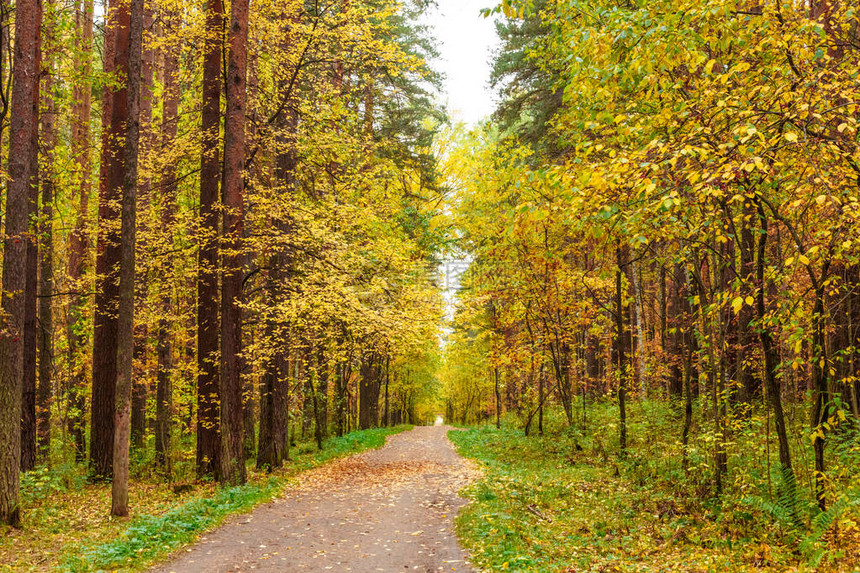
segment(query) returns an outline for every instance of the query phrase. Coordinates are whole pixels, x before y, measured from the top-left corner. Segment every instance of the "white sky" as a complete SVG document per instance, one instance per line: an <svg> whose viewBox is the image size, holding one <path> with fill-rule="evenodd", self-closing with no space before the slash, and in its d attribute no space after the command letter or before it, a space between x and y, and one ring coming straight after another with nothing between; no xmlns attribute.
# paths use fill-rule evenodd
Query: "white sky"
<svg viewBox="0 0 860 573"><path fill-rule="evenodd" d="M495 6L496 0L437 0L438 7L430 10L426 21L435 30L433 34L437 40L440 57L434 64L434 68L446 75L443 87L442 102L446 103L452 120L474 124L493 113L495 106L495 95L488 85L491 68L490 64L492 51L498 46L498 40L492 18L484 18L480 13L481 8Z"/></svg>

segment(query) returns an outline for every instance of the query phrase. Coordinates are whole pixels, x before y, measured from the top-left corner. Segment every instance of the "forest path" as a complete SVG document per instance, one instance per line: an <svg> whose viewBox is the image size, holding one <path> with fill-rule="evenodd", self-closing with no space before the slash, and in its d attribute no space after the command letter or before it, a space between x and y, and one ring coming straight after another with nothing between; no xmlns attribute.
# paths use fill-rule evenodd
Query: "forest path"
<svg viewBox="0 0 860 573"><path fill-rule="evenodd" d="M423 573L472 570L454 534L454 517L466 502L456 492L468 482L474 471L455 451L447 436L449 426L420 427L389 437L384 447L334 462L301 475L297 486L286 489L281 497L244 515L234 517L165 564L154 569L152 573L237 572L253 571L304 572L354 571L358 573L412 571Z"/></svg>

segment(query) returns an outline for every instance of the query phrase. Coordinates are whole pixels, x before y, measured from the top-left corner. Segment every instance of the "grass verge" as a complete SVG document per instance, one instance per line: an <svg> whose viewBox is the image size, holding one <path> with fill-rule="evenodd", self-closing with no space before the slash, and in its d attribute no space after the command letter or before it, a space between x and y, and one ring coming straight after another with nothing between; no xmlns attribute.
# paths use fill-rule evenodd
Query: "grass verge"
<svg viewBox="0 0 860 573"><path fill-rule="evenodd" d="M325 442L323 451L317 451L309 444L300 444L292 450L292 461L279 471L270 474L249 469L248 484L232 488L221 488L211 483L197 485L192 491L176 495L167 484L144 479L131 484L133 518L124 520L107 517L110 500L110 484L85 484L80 480L66 478L69 487L63 491L63 484L54 484L53 494L43 496L32 496L29 505L24 507L24 529L7 531L0 541L0 571L38 571L53 570L77 573L91 571L140 570L197 539L199 535L219 525L228 516L248 511L257 505L270 500L286 487L297 474L338 458L383 446L387 436L407 430L409 425L354 432ZM46 490L54 474L46 472L41 487Z"/></svg>

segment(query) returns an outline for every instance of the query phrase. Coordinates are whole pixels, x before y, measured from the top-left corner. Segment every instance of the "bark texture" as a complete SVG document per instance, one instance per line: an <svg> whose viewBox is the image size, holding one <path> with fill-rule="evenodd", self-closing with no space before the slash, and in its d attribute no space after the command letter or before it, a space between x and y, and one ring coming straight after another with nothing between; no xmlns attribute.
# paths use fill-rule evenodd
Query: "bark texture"
<svg viewBox="0 0 860 573"><path fill-rule="evenodd" d="M128 98L127 85L123 82L104 89L102 151L99 190L99 230L96 253L96 286L93 343L93 365L90 450L90 470L94 479L109 479L112 475L116 401L119 280L121 215L118 208L121 201L124 172L124 156L122 143L126 128ZM129 78L128 57L130 10L128 3L113 0L109 7L105 43L104 71Z"/></svg>
<svg viewBox="0 0 860 573"><path fill-rule="evenodd" d="M27 242L30 182L37 167L32 160L35 154L33 148L38 120L37 110L34 106L38 89L38 46L41 21L41 3L37 0L18 0L15 28L14 64L16 72L13 80L11 101L8 174L10 179L7 187L3 268L2 313L0 327L0 522L16 526L20 524L19 490L21 401L23 365L24 290L27 255Z"/></svg>
<svg viewBox="0 0 860 573"><path fill-rule="evenodd" d="M218 210L219 202L219 179L221 171L219 148L222 40L224 13L223 0L207 0L202 93L202 115L203 149L201 159L200 200L200 227L197 290L198 320L197 326L198 354L197 404L198 408L196 461L198 477L214 475L218 472L220 451L219 325L218 255L217 241L219 234Z"/></svg>
<svg viewBox="0 0 860 573"><path fill-rule="evenodd" d="M221 307L221 441L220 478L222 482L234 484L244 483L246 475L243 457L244 431L242 408L241 354L242 350L241 307L244 269L242 252L245 137L245 118L248 22L249 0L237 0L232 3L229 33L229 50L226 87L227 101L225 124L223 193L223 235Z"/></svg>
<svg viewBox="0 0 860 573"><path fill-rule="evenodd" d="M128 80L127 121L124 145L124 172L122 194L120 278L119 293L117 371L115 434L113 453L113 471L111 514L115 516L128 516L128 497L131 395L133 382L134 316L136 245L136 214L138 183L138 154L139 150L142 48L142 39L144 23L144 0L131 0L129 34L127 53Z"/></svg>

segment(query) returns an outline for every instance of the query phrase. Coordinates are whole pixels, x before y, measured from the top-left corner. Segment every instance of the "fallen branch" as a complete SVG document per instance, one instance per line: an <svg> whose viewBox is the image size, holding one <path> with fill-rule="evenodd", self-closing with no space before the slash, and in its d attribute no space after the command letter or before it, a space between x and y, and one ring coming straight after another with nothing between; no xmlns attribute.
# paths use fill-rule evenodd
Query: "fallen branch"
<svg viewBox="0 0 860 573"><path fill-rule="evenodd" d="M549 523L552 523L552 519L540 512L534 504L531 504L526 507L526 510L534 515L539 518Z"/></svg>

